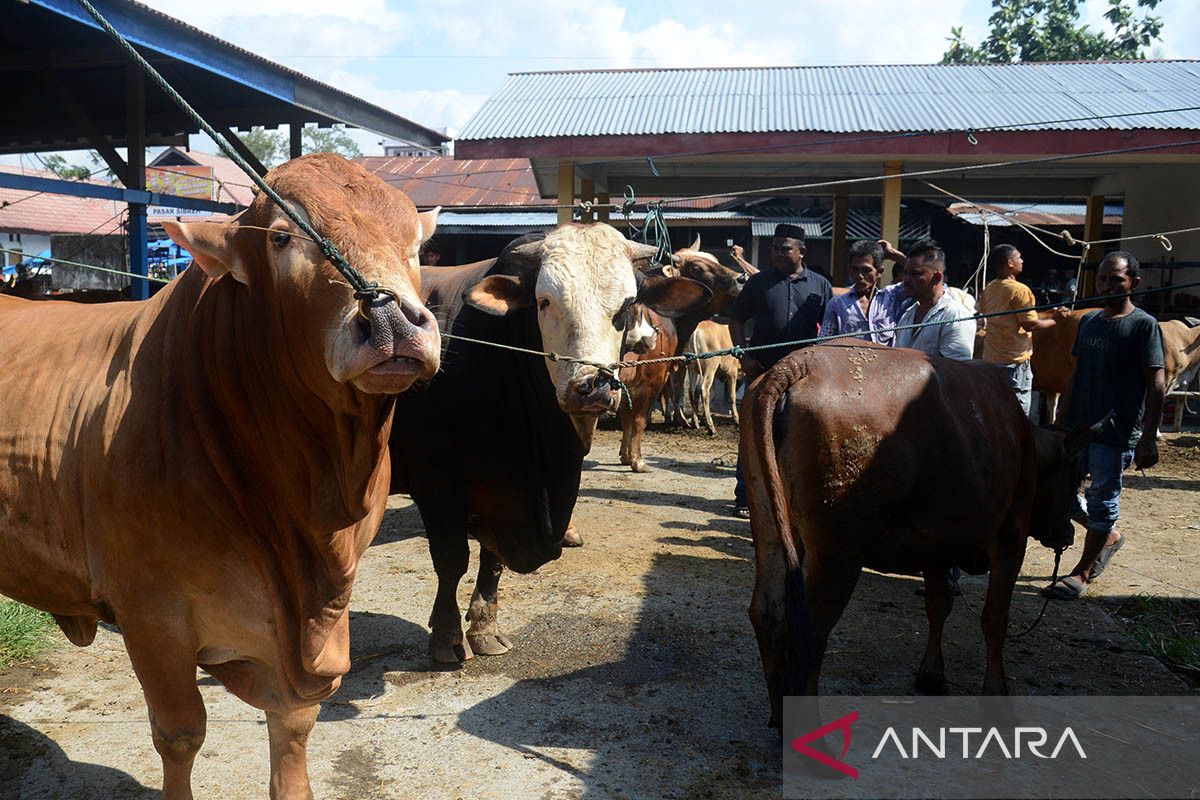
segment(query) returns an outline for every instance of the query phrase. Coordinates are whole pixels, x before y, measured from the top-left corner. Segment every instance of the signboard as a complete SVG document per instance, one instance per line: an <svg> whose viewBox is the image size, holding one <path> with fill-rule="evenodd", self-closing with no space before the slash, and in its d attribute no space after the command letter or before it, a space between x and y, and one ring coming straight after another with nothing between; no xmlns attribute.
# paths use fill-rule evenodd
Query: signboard
<svg viewBox="0 0 1200 800"><path fill-rule="evenodd" d="M146 168L146 189L151 192L207 200L215 199L216 184L212 167L195 165L180 165L159 167L150 166ZM154 217L197 216L212 215L212 211L201 211L176 207L151 205L147 209L147 216Z"/></svg>

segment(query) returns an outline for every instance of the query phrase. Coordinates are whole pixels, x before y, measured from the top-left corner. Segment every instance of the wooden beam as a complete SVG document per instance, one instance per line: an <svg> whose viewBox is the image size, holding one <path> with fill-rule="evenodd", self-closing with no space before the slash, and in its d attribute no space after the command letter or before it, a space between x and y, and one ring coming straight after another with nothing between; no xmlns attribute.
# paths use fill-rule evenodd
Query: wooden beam
<svg viewBox="0 0 1200 800"><path fill-rule="evenodd" d="M595 190L595 180L589 177L583 177L580 182L580 197L582 201L589 202L595 202L596 191ZM595 211L591 211L583 214L581 217L581 222L590 222L596 219Z"/></svg>
<svg viewBox="0 0 1200 800"><path fill-rule="evenodd" d="M303 154L302 143L303 122L296 121L289 124L289 159L299 158Z"/></svg>
<svg viewBox="0 0 1200 800"><path fill-rule="evenodd" d="M1084 234L1084 239L1089 241L1103 238L1103 222L1105 199L1103 195L1093 195L1087 196L1086 205ZM1090 296L1094 293L1096 268L1100 261L1103 254L1102 248L1098 246L1089 248L1077 288L1077 296Z"/></svg>
<svg viewBox="0 0 1200 800"><path fill-rule="evenodd" d="M573 215L575 175L574 164L569 161L560 161L558 165L557 186L557 202L560 207L557 211L557 225L564 225L572 222Z"/></svg>
<svg viewBox="0 0 1200 800"><path fill-rule="evenodd" d="M848 187L844 185L835 188L832 208L833 212L831 236L831 262L829 266L830 274L834 279L836 285L844 286L849 283L848 275L847 250Z"/></svg>
<svg viewBox="0 0 1200 800"><path fill-rule="evenodd" d="M901 195L901 178L888 178L883 181L882 194L881 238L888 240L895 247L900 248L899 238ZM903 163L898 161L889 161L884 163L884 175L899 175L903 170ZM886 285L890 280L891 261L886 259L880 281L880 285Z"/></svg>
<svg viewBox="0 0 1200 800"><path fill-rule="evenodd" d="M211 117L210 122L219 133L227 139L237 153L261 176L266 174L267 170L257 157L231 129L228 125L212 122Z"/></svg>
<svg viewBox="0 0 1200 800"><path fill-rule="evenodd" d="M596 208L597 220L601 222L608 223L610 220L610 209L606 207ZM611 197L609 192L598 192L596 196L596 200L599 205L603 206L611 202Z"/></svg>

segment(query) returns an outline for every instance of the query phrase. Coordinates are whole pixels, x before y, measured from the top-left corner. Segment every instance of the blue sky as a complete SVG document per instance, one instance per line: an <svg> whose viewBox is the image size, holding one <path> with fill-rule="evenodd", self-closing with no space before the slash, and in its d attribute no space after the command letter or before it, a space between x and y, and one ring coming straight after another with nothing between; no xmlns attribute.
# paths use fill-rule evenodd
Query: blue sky
<svg viewBox="0 0 1200 800"><path fill-rule="evenodd" d="M476 0L438 0L424 3L371 0L143 0L151 6L234 43L376 103L427 126L459 128L511 71L677 66L731 66L897 63L932 63L941 58L951 26L963 25L972 41L983 39L990 10L990 0L890 0L786 1L674 0L627 2L620 0L504 0L490 4ZM1164 58L1200 58L1200 4L1194 0L1163 0L1157 12L1165 21L1165 37L1151 55ZM1103 26L1104 0L1085 0L1084 17L1096 27ZM356 133L364 153L381 152L376 134ZM211 151L211 142L196 142L193 146Z"/></svg>

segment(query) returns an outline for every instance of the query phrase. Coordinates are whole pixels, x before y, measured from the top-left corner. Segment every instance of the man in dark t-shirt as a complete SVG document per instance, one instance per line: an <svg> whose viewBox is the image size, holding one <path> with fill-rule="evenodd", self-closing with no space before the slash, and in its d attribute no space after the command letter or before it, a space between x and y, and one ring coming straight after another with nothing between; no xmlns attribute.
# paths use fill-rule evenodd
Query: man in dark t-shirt
<svg viewBox="0 0 1200 800"><path fill-rule="evenodd" d="M1164 359L1161 331L1156 319L1134 306L1127 294L1140 285L1140 266L1135 256L1119 250L1106 256L1097 269L1096 287L1098 295L1111 295L1101 310L1088 315L1081 321L1072 353L1078 359L1073 381L1064 402L1066 407L1065 422L1071 428L1094 425L1112 414L1111 422L1091 442L1082 457L1091 482L1080 505L1080 516L1086 513L1087 536L1078 564L1065 579L1042 590L1047 596L1072 600L1082 595L1124 543L1124 536L1116 529L1123 472L1132 463L1143 469L1158 463L1156 436L1165 392Z"/></svg>
<svg viewBox="0 0 1200 800"><path fill-rule="evenodd" d="M759 346L816 337L827 303L832 295L832 288L828 280L804 266L805 247L803 230L795 225L781 224L776 229L772 244L771 268L762 270L747 281L730 311L732 340L739 346ZM753 352L742 359L742 366L750 380L767 370L791 351L787 346ZM744 327L747 322L753 323L752 334L748 342Z"/></svg>
<svg viewBox="0 0 1200 800"><path fill-rule="evenodd" d="M805 243L801 227L781 223L775 229L771 252L771 268L762 270L747 280L729 313L732 342L739 346L760 346L817 337L826 306L833 293L830 282L804 265ZM754 351L742 357L741 365L747 380L752 380L773 366L794 348L783 346ZM749 517L739 453L736 474L734 512L743 519ZM745 325L752 324L752 334L747 338Z"/></svg>

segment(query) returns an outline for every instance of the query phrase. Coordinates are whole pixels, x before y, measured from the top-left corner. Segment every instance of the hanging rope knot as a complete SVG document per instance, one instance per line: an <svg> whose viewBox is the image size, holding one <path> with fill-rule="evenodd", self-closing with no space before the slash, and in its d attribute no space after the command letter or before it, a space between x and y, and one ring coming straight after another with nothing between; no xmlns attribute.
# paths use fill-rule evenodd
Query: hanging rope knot
<svg viewBox="0 0 1200 800"><path fill-rule="evenodd" d="M627 386L619 377L616 372L608 368L601 368L597 371L609 381L610 385L615 385L625 398L626 407L632 411L632 396Z"/></svg>
<svg viewBox="0 0 1200 800"><path fill-rule="evenodd" d="M356 289L353 295L355 299L362 301L368 301L376 299L380 292L377 282L369 282L364 284L361 288Z"/></svg>
<svg viewBox="0 0 1200 800"><path fill-rule="evenodd" d="M1060 236L1068 246L1072 246L1077 244L1073 237L1069 231L1064 229L1060 232Z"/></svg>
<svg viewBox="0 0 1200 800"><path fill-rule="evenodd" d="M550 352L545 355L549 360L553 362L557 362L561 360L561 356L555 352Z"/></svg>
<svg viewBox="0 0 1200 800"><path fill-rule="evenodd" d="M626 185L623 195L623 200L621 208L623 214L627 217L631 215L637 203L637 198L632 186Z"/></svg>
<svg viewBox="0 0 1200 800"><path fill-rule="evenodd" d="M1163 247L1166 252L1171 252L1173 248L1171 241L1164 235L1160 234L1156 234L1153 238Z"/></svg>
<svg viewBox="0 0 1200 800"><path fill-rule="evenodd" d="M967 135L967 139L970 144L974 146L980 144L975 136L973 129L969 129L966 131Z"/></svg>
<svg viewBox="0 0 1200 800"><path fill-rule="evenodd" d="M744 357L745 352L742 346L735 345L728 350L729 354L740 360Z"/></svg>

